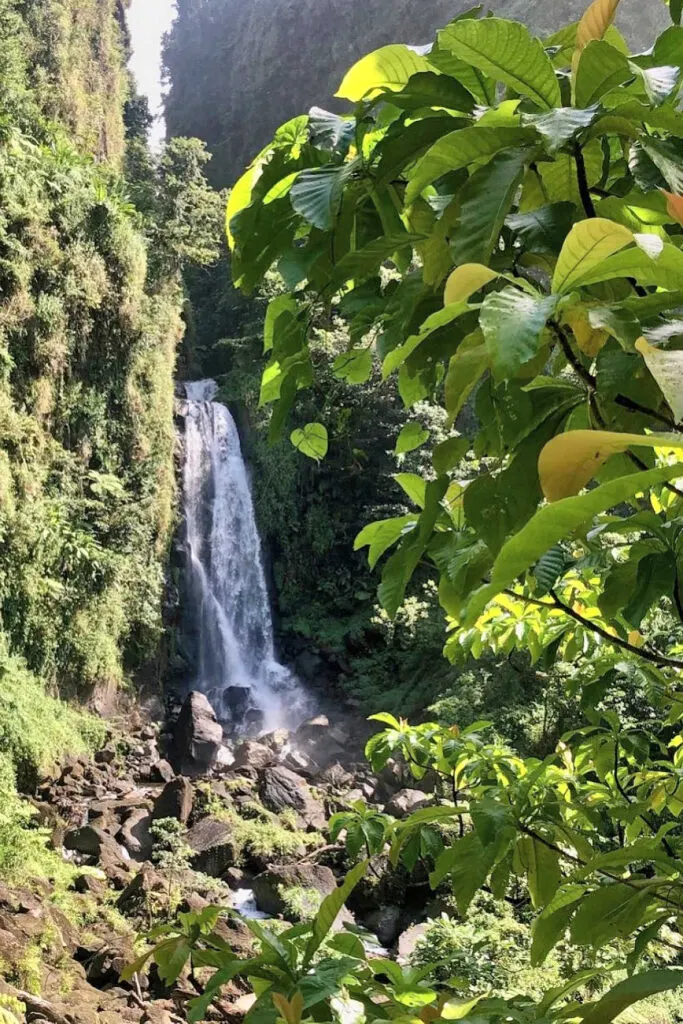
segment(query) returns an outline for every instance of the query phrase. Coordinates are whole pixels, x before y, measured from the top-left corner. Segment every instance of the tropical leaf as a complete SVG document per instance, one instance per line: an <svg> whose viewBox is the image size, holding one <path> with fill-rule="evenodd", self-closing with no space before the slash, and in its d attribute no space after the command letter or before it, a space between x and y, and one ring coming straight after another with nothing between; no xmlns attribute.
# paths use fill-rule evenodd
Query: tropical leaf
<svg viewBox="0 0 683 1024"><path fill-rule="evenodd" d="M600 513L630 499L636 494L683 475L683 465L668 466L627 475L608 482L583 495L566 498L539 510L522 530L505 543L494 564L490 583L478 589L472 596L467 608L466 625L474 624L486 606L498 593L508 587L540 558L542 554Z"/></svg>
<svg viewBox="0 0 683 1024"><path fill-rule="evenodd" d="M462 341L455 354L450 360L445 381L445 403L450 423L454 422L477 383L489 367L489 352L481 330L477 330Z"/></svg>
<svg viewBox="0 0 683 1024"><path fill-rule="evenodd" d="M534 357L538 351L541 334L556 305L555 296L534 297L510 286L487 296L482 305L480 323L494 376L499 380L512 378L522 366Z"/></svg>
<svg viewBox="0 0 683 1024"><path fill-rule="evenodd" d="M641 338L635 344L635 348L642 356L650 372L658 384L673 413L676 423L683 421L683 350L664 350L651 346L645 338Z"/></svg>
<svg viewBox="0 0 683 1024"><path fill-rule="evenodd" d="M539 40L532 37L527 28L520 23L497 18L488 18L480 21L464 20L450 26L448 32L440 37L440 45L445 46L462 59L496 80L504 83L521 95L527 96L543 109L551 109L561 105L560 88L551 62Z"/></svg>
<svg viewBox="0 0 683 1024"><path fill-rule="evenodd" d="M543 114L528 114L522 115L522 126L532 126L545 141L545 147L548 153L554 154L574 138L580 132L590 127L598 117L599 107L595 105L580 109L569 107L560 107Z"/></svg>
<svg viewBox="0 0 683 1024"><path fill-rule="evenodd" d="M467 437L452 437L436 446L432 454L432 464L437 475L444 475L457 466L465 456L469 447L469 441Z"/></svg>
<svg viewBox="0 0 683 1024"><path fill-rule="evenodd" d="M333 366L334 376L353 384L365 383L370 377L372 373L372 351L368 348L363 349L352 349L342 354L335 359Z"/></svg>
<svg viewBox="0 0 683 1024"><path fill-rule="evenodd" d="M593 1005L583 1017L582 1024L608 1024L626 1009L637 1002L662 992L676 989L683 985L683 971L674 969L664 969L647 971L629 978L619 983L607 992L597 1003Z"/></svg>
<svg viewBox="0 0 683 1024"><path fill-rule="evenodd" d="M604 218L593 218L576 223L566 239L559 256L552 282L552 291L562 294L570 292L581 278L590 273L591 269L600 265L605 259L634 241L633 234L629 229Z"/></svg>
<svg viewBox="0 0 683 1024"><path fill-rule="evenodd" d="M381 48L369 54L356 63L346 74L336 95L340 98L356 102L374 97L385 90L401 90L415 73L429 71L428 61L406 45L392 44Z"/></svg>
<svg viewBox="0 0 683 1024"><path fill-rule="evenodd" d="M497 245L502 228L523 177L528 156L524 150L502 152L494 156L490 162L473 173L460 192L460 215L451 239L451 253L456 264L474 263L486 263Z"/></svg>
<svg viewBox="0 0 683 1024"><path fill-rule="evenodd" d="M633 76L628 60L621 52L604 40L595 40L588 43L581 53L578 63L575 80L575 101L578 107L587 108L595 104L607 93L621 85Z"/></svg>
<svg viewBox="0 0 683 1024"><path fill-rule="evenodd" d="M413 203L425 187L444 175L460 168L467 167L476 161L489 159L501 150L517 148L527 143L533 142L536 135L532 129L501 127L472 126L452 132L438 140L424 155L410 174L406 197L406 203Z"/></svg>
<svg viewBox="0 0 683 1024"><path fill-rule="evenodd" d="M583 49L590 41L603 39L613 21L617 11L620 0L593 0L581 19L578 26L576 39L577 47Z"/></svg>
<svg viewBox="0 0 683 1024"><path fill-rule="evenodd" d="M570 202L561 202L542 206L529 212L510 215L506 221L506 226L515 233L523 249L532 253L554 255L558 254L575 218L576 212L574 205Z"/></svg>
<svg viewBox="0 0 683 1024"><path fill-rule="evenodd" d="M670 290L683 289L683 252L669 244L665 244L660 255L655 260L639 248L630 248L608 257L572 278L572 287L577 288L619 278L631 278L641 285L651 285Z"/></svg>
<svg viewBox="0 0 683 1024"><path fill-rule="evenodd" d="M302 428L298 428L293 431L290 437L291 442L296 449L308 457L316 461L320 461L326 456L328 449L328 432L324 425L317 423L308 423Z"/></svg>
<svg viewBox="0 0 683 1024"><path fill-rule="evenodd" d="M412 421L405 424L402 428L397 439L394 451L397 455L409 452L418 448L427 441L430 435L430 431L426 429L417 421Z"/></svg>
<svg viewBox="0 0 683 1024"><path fill-rule="evenodd" d="M444 305L465 302L478 290L497 278L496 272L481 264L469 263L457 267L450 275L446 283L444 297Z"/></svg>
<svg viewBox="0 0 683 1024"><path fill-rule="evenodd" d="M322 167L304 171L299 174L291 187L290 196L293 209L315 227L324 231L331 230L341 207L344 186L353 174L357 166L354 161L337 167Z"/></svg>
<svg viewBox="0 0 683 1024"><path fill-rule="evenodd" d="M544 494L549 501L555 502L576 494L587 485L607 459L612 455L626 451L632 447L670 448L683 449L683 435L673 434L655 434L643 435L594 430L572 430L555 436L544 446L539 457L539 476Z"/></svg>
<svg viewBox="0 0 683 1024"><path fill-rule="evenodd" d="M313 922L312 929L306 948L304 956L304 964L308 965L332 928L337 917L349 896L367 872L369 862L365 860L356 865L346 876L342 884L324 899Z"/></svg>
<svg viewBox="0 0 683 1024"><path fill-rule="evenodd" d="M409 336L405 342L387 354L382 365L382 375L385 379L405 362L408 357L414 353L425 340L438 329L445 327L464 315L472 311L465 301L448 305L432 314L425 320L417 334Z"/></svg>

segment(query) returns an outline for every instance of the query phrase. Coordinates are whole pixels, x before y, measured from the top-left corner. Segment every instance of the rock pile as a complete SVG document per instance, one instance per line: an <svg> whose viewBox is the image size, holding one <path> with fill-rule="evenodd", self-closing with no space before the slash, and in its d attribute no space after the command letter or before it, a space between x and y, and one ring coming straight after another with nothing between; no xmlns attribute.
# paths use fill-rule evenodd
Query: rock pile
<svg viewBox="0 0 683 1024"><path fill-rule="evenodd" d="M34 801L40 824L50 831L50 843L74 866L69 918L51 900L54 887L46 881L38 892L0 888L0 960L10 968L5 977L22 980L21 967L30 949L39 949L43 961L33 982L35 990L51 994L47 1008L36 995L29 1007L35 1020L47 1019L60 1024L169 1024L182 1019L186 1001L197 993L195 976L182 977L172 991L166 991L154 972L130 985L119 981L122 967L134 958L134 935L181 908L197 910L211 902L226 905L249 889L260 912L293 920L314 912L348 867L342 845L325 839L328 816L362 797L400 818L429 801L427 794L406 787L406 777L395 768L374 779L349 746L349 734L321 716L308 722L292 735L282 730L239 744L229 757L222 754L222 733L206 699L195 693L188 698L172 735L162 734L154 724L128 724L91 758L71 758L56 776L39 785ZM356 893L352 910L389 946L414 919L405 909L406 878L381 861ZM239 1021L249 1007L245 991L233 984L214 1019ZM221 926L232 948L248 956L252 935L238 920L226 918Z"/></svg>

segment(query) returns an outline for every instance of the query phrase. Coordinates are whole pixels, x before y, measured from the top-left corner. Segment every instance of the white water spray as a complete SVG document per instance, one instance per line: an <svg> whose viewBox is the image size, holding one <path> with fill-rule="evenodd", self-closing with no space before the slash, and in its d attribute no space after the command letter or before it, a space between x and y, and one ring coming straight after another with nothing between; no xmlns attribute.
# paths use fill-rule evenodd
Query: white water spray
<svg viewBox="0 0 683 1024"><path fill-rule="evenodd" d="M185 440L184 491L188 587L197 623L199 662L195 687L205 693L220 719L240 731L268 731L281 726L294 727L312 712L311 704L298 681L275 657L272 622L250 487L236 425L227 407L213 400L218 390L213 380L184 384L187 401Z"/></svg>

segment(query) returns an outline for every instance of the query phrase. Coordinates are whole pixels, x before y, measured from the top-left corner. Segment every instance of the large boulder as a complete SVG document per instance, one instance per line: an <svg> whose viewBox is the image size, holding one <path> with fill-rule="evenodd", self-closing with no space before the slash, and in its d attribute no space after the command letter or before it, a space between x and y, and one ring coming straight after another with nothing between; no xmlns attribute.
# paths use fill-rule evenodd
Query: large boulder
<svg viewBox="0 0 683 1024"><path fill-rule="evenodd" d="M290 865L271 865L268 869L253 880L253 890L258 908L265 913L274 916L286 913L288 908L286 897L287 890L301 890L308 891L315 890L323 898L333 892L337 888L335 876L329 867L316 864L294 864Z"/></svg>
<svg viewBox="0 0 683 1024"><path fill-rule="evenodd" d="M172 761L176 771L180 774L192 777L200 776L208 773L214 764L223 740L223 730L216 718L215 712L205 695L194 690L185 700L176 723L173 736Z"/></svg>
<svg viewBox="0 0 683 1024"><path fill-rule="evenodd" d="M379 942L382 946L389 947L393 946L401 932L402 912L398 906L383 906L369 915L365 920L365 926L375 933Z"/></svg>
<svg viewBox="0 0 683 1024"><path fill-rule="evenodd" d="M184 824L188 821L193 808L194 798L194 790L189 780L183 776L179 776L166 784L154 804L153 813L154 821L166 818L173 818Z"/></svg>
<svg viewBox="0 0 683 1024"><path fill-rule="evenodd" d="M245 740L236 747L234 753L234 761L232 767L236 770L243 768L248 768L259 769L274 764L276 760L276 754L272 748L254 740Z"/></svg>
<svg viewBox="0 0 683 1024"><path fill-rule="evenodd" d="M192 865L194 869L212 877L222 877L228 869L234 866L238 855L238 851L232 837L232 828L227 822L212 817L205 817L195 824L186 835L185 841L192 851Z"/></svg>
<svg viewBox="0 0 683 1024"><path fill-rule="evenodd" d="M153 846L153 841L150 831L150 827L152 823L152 815L149 811L142 809L135 809L129 814L116 837L121 844L126 848L132 859L139 861L146 861L151 857Z"/></svg>
<svg viewBox="0 0 683 1024"><path fill-rule="evenodd" d="M259 772L258 788L261 801L266 808L277 813L287 809L294 809L302 826L314 829L324 829L326 825L325 809L321 802L315 799L306 783L294 772L282 765L266 768Z"/></svg>
<svg viewBox="0 0 683 1024"><path fill-rule="evenodd" d="M407 817L414 812L428 806L432 801L430 797L421 791L412 789L402 789L393 795L386 805L384 809L386 813L400 819Z"/></svg>

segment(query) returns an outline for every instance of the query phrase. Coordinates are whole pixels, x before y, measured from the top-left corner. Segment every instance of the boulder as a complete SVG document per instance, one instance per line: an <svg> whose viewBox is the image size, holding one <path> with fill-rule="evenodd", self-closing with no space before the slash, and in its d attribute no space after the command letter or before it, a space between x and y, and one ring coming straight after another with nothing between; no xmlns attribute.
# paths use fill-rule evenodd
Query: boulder
<svg viewBox="0 0 683 1024"><path fill-rule="evenodd" d="M286 729L280 728L272 731L260 737L259 742L273 750L276 754L280 754L283 750L290 742L290 731Z"/></svg>
<svg viewBox="0 0 683 1024"><path fill-rule="evenodd" d="M148 810L140 809L134 809L126 819L116 838L128 851L132 858L141 861L147 860L151 857L153 844L150 828L152 821L152 815Z"/></svg>
<svg viewBox="0 0 683 1024"><path fill-rule="evenodd" d="M259 771L259 794L262 802L267 809L277 812L290 808L295 810L302 824L306 827L316 829L324 829L326 825L326 814L322 803L315 799L306 783L294 772L283 766L277 766Z"/></svg>
<svg viewBox="0 0 683 1024"><path fill-rule="evenodd" d="M379 942L382 946L389 947L393 945L401 932L402 912L398 906L383 906L369 915L365 920L365 924L377 937Z"/></svg>
<svg viewBox="0 0 683 1024"><path fill-rule="evenodd" d="M116 749L112 746L107 746L95 752L94 757L95 762L98 764L110 765L116 760Z"/></svg>
<svg viewBox="0 0 683 1024"><path fill-rule="evenodd" d="M418 924L414 924L401 933L398 940L398 959L400 963L409 964L418 944L425 936L429 925L425 922Z"/></svg>
<svg viewBox="0 0 683 1024"><path fill-rule="evenodd" d="M430 797L421 791L412 789L402 789L393 795L386 805L384 809L386 813L400 819L407 817L412 813L422 808L427 806L432 802Z"/></svg>
<svg viewBox="0 0 683 1024"><path fill-rule="evenodd" d="M64 847L68 850L79 853L85 856L98 858L106 844L112 843L112 837L101 829L91 825L86 825L79 828L68 830L64 835Z"/></svg>
<svg viewBox="0 0 683 1024"><path fill-rule="evenodd" d="M170 763L166 759L161 759L151 766L150 773L151 781L167 783L172 781L175 777L175 773Z"/></svg>
<svg viewBox="0 0 683 1024"><path fill-rule="evenodd" d="M268 870L256 877L253 882L253 890L258 908L265 913L275 916L285 913L287 905L282 895L283 890L295 888L307 890L315 889L323 898L333 892L337 886L335 876L329 867L316 864L294 864L290 865L271 865Z"/></svg>
<svg viewBox="0 0 683 1024"><path fill-rule="evenodd" d="M116 908L125 913L135 912L146 905L151 894L166 891L167 886L162 876L155 871L150 865L145 865L123 890L117 900Z"/></svg>
<svg viewBox="0 0 683 1024"><path fill-rule="evenodd" d="M173 754L172 761L176 770L181 774L193 777L207 774L214 763L223 738L223 731L205 694L195 691L189 694L182 707L173 733Z"/></svg>
<svg viewBox="0 0 683 1024"><path fill-rule="evenodd" d="M154 804L152 815L153 819L173 818L184 824L188 821L193 808L194 800L194 790L189 780L183 776L179 776L166 784Z"/></svg>
<svg viewBox="0 0 683 1024"><path fill-rule="evenodd" d="M234 753L234 760L233 767L236 769L247 767L256 769L260 769L275 763L276 758L273 749L259 742L252 740L245 740L236 747Z"/></svg>
<svg viewBox="0 0 683 1024"><path fill-rule="evenodd" d="M319 742L327 737L330 727L329 719L324 715L319 715L303 723L296 731L294 735L294 742L298 745L306 745Z"/></svg>
<svg viewBox="0 0 683 1024"><path fill-rule="evenodd" d="M211 817L205 817L195 824L186 835L185 842L193 852L192 865L194 869L213 877L222 877L229 868L233 867L237 858L237 852L232 835L232 828L227 822Z"/></svg>

